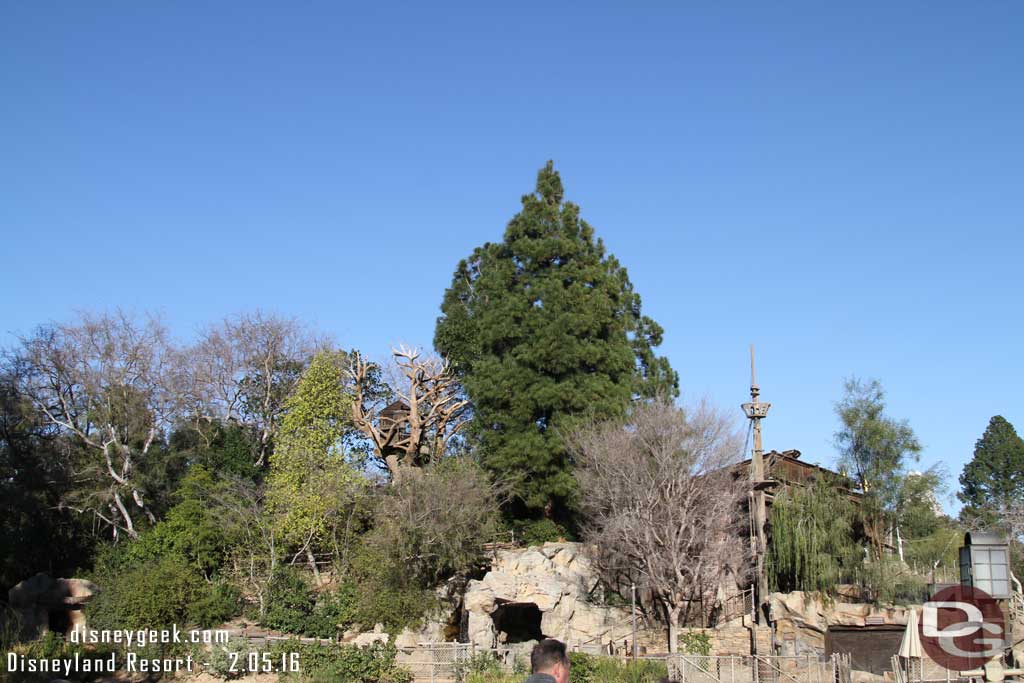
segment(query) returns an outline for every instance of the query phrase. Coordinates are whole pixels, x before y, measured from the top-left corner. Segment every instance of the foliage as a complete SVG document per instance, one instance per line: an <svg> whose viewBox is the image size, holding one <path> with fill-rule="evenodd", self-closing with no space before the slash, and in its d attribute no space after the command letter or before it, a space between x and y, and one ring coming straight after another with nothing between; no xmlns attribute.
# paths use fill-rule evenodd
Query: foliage
<svg viewBox="0 0 1024 683"><path fill-rule="evenodd" d="M223 423L218 419L191 425L181 426L173 431L169 440L169 449L180 454L193 466L200 465L223 476L235 476L253 480L261 478L262 470L254 464L256 446L252 434L235 423Z"/></svg>
<svg viewBox="0 0 1024 683"><path fill-rule="evenodd" d="M142 482L148 469L151 475L160 470L162 439L177 417L183 398L181 375L175 347L169 343L166 329L154 318L140 322L122 312L100 315L82 315L73 323L42 326L31 335L22 339L15 361L19 368L18 391L47 425L73 445L78 459L76 466L77 483L63 501L72 508L86 512L112 530L113 534L137 538L140 525L155 521L155 514L146 501L149 494Z"/></svg>
<svg viewBox="0 0 1024 683"><path fill-rule="evenodd" d="M666 359L655 356L652 349L661 343L662 328L641 313L641 304L623 267L606 250L589 225L580 219L578 206L564 200L561 180L550 161L538 174L535 192L522 197L522 211L510 220L501 243L485 243L458 264L443 302L435 333L435 347L453 363L473 404L474 417L469 434L480 447L485 467L493 472L519 475L516 494L525 508L536 513L548 509L556 512L571 500L575 487L562 435L580 416L615 417L625 412L631 397L677 393L678 378Z"/></svg>
<svg viewBox="0 0 1024 683"><path fill-rule="evenodd" d="M854 539L853 532L854 509L840 481L823 477L815 479L808 487L790 486L782 490L775 498L769 515L770 535L766 556L766 567L772 591L787 592L795 590L833 592L838 584L859 562L862 554Z"/></svg>
<svg viewBox="0 0 1024 683"><path fill-rule="evenodd" d="M209 626L221 624L240 614L242 601L240 592L233 584L223 579L218 579L210 585L208 590L201 591L188 607L187 613L190 621L203 626Z"/></svg>
<svg viewBox="0 0 1024 683"><path fill-rule="evenodd" d="M222 566L231 539L225 532L224 526L211 503L218 483L212 471L203 465L195 465L188 470L174 496L177 502L156 526L142 534L137 542L130 544L126 551L130 558L141 561L175 555L207 577L211 577Z"/></svg>
<svg viewBox="0 0 1024 683"><path fill-rule="evenodd" d="M285 401L285 412L267 480L267 508L276 521L281 535L287 543L305 553L312 566L313 550L323 545L339 521L354 514L354 504L366 487L366 481L344 458L340 448L351 421L351 402L344 390L344 353L321 350L314 358L291 395Z"/></svg>
<svg viewBox="0 0 1024 683"><path fill-rule="evenodd" d="M8 590L21 580L43 570L62 576L72 576L78 568L91 563L95 541L88 519L60 507L63 494L75 484L72 467L57 434L45 424L18 390L18 367L8 363L0 369L0 595L6 596Z"/></svg>
<svg viewBox="0 0 1024 683"><path fill-rule="evenodd" d="M864 495L858 508L863 526L877 558L881 556L886 534L898 521L896 514L907 461L918 459L922 447L907 422L895 420L885 414L884 390L878 380L862 381L853 377L845 383L845 397L835 405L842 426L835 436L842 468L852 476Z"/></svg>
<svg viewBox="0 0 1024 683"><path fill-rule="evenodd" d="M318 597L313 591L300 571L292 567L281 567L270 582L266 613L261 620L261 624L269 628L287 633L314 637L333 638L353 622L354 616L355 588L347 584L338 591L326 593Z"/></svg>
<svg viewBox="0 0 1024 683"><path fill-rule="evenodd" d="M66 641L63 637L55 633L48 631L36 639L25 643L13 644L4 650L5 656L8 652L34 660L72 658L77 654L80 660L108 660L113 650L110 646L103 644L88 647ZM77 669L73 667L70 673L72 680L86 682L96 681L106 676L105 672L94 673L81 671L86 666L82 666ZM53 679L53 673L36 674L25 672L18 674L16 680L20 683L47 683ZM0 675L0 681L5 679Z"/></svg>
<svg viewBox="0 0 1024 683"><path fill-rule="evenodd" d="M1024 500L1024 440L1016 432L1012 424L999 415L992 417L984 433L976 442L973 457L965 466L960 478L961 490L957 496L964 504L961 516L966 519L975 518L983 524L991 524L995 522L999 510L1006 508L1016 501Z"/></svg>
<svg viewBox="0 0 1024 683"><path fill-rule="evenodd" d="M566 527L548 518L526 519L516 520L511 524L517 543L528 546L541 545L546 542L555 542L561 540L573 540L573 536Z"/></svg>
<svg viewBox="0 0 1024 683"><path fill-rule="evenodd" d="M934 530L930 533L922 537L908 539L904 544L904 551L905 563L926 573L931 569L939 566L950 567L958 567L958 549L962 543L965 530L956 521L946 517L939 517Z"/></svg>
<svg viewBox="0 0 1024 683"><path fill-rule="evenodd" d="M902 562L890 555L885 555L881 558L864 562L858 569L856 580L865 591L865 598L877 604L918 604L927 598L927 583L926 579L914 573Z"/></svg>
<svg viewBox="0 0 1024 683"><path fill-rule="evenodd" d="M633 662L622 662L614 658L597 656L579 652L571 652L569 655L571 664L569 683L657 683L667 676L667 669L664 662L648 660L640 660Z"/></svg>
<svg viewBox="0 0 1024 683"><path fill-rule="evenodd" d="M206 627L221 623L238 612L237 594L222 583L211 584L193 568L188 566L179 556L172 555L159 559L133 563L127 558L104 558L94 579L102 590L88 603L87 609L91 626L100 629L147 629L180 624L195 624Z"/></svg>
<svg viewBox="0 0 1024 683"><path fill-rule="evenodd" d="M703 631L689 630L680 635L680 641L685 652L691 654L705 656L711 655L711 641L709 635Z"/></svg>
<svg viewBox="0 0 1024 683"><path fill-rule="evenodd" d="M469 659L457 662L455 666L455 679L457 683L471 683L477 680L488 680L503 673L500 663L492 652L481 652L473 655Z"/></svg>
<svg viewBox="0 0 1024 683"><path fill-rule="evenodd" d="M212 645L208 651L202 654L202 659L196 658L197 661L204 661L208 666L208 672L215 675L224 680L231 680L239 678L246 674L247 670L245 666L247 653L257 651L258 648L245 638L230 636L227 643Z"/></svg>
<svg viewBox="0 0 1024 683"><path fill-rule="evenodd" d="M374 515L374 527L366 540L389 565L401 568L405 584L427 589L446 579L471 572L484 558L482 543L496 537L500 526L500 503L503 492L492 485L486 473L471 459L463 457L447 457L422 469L407 468L401 477L382 495Z"/></svg>
<svg viewBox="0 0 1024 683"><path fill-rule="evenodd" d="M343 681L347 683L412 683L413 677L409 672L395 663L396 649L392 644L376 642L364 648L348 645L335 646L304 643L294 640L276 641L270 651L277 660L281 653L299 652L300 674L287 674L282 676L283 681L299 681L313 683Z"/></svg>
<svg viewBox="0 0 1024 683"><path fill-rule="evenodd" d="M425 617L436 610L439 604L437 595L430 589L417 585L405 571L402 565L393 563L390 557L378 546L371 542L365 542L355 554L353 559L350 578L358 587L353 618L354 622L367 628L381 622L390 633L396 633L407 627L417 627Z"/></svg>

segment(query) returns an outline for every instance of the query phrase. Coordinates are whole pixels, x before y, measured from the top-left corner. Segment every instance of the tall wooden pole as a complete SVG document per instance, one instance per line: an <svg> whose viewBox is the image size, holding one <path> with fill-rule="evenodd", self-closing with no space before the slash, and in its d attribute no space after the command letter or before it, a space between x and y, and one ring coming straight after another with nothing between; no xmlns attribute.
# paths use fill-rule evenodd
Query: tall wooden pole
<svg viewBox="0 0 1024 683"><path fill-rule="evenodd" d="M767 485L763 454L761 427L761 420L766 417L771 404L759 401L760 392L756 378L754 346L750 345L751 371L751 385L750 389L751 401L742 405L745 414L752 424L753 444L750 472L750 486L749 503L751 522L751 548L756 564L756 598L755 602L758 622L764 621L763 606L768 600L768 583L765 565L766 539L766 515L765 486Z"/></svg>

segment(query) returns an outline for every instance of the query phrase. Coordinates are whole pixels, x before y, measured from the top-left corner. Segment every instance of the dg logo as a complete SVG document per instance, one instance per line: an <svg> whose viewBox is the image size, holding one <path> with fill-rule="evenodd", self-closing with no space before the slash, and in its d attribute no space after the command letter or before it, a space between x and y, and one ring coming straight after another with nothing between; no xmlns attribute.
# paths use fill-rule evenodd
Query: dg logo
<svg viewBox="0 0 1024 683"><path fill-rule="evenodd" d="M955 586L938 591L923 607L920 625L920 634L922 646L930 658L938 664L950 670L959 671L981 668L988 661L1001 655L1007 645L1005 634L1005 616L997 600L981 590L970 586Z"/></svg>

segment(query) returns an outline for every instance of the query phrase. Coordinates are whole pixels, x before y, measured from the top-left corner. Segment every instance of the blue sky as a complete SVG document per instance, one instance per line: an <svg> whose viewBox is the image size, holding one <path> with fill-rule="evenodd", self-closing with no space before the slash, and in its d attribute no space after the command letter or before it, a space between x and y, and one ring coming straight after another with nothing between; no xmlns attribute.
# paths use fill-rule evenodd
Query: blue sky
<svg viewBox="0 0 1024 683"><path fill-rule="evenodd" d="M921 464L946 463L953 483L991 415L1001 414L1024 430L1020 260L1024 240L1024 4L1002 3L466 3L6 3L0 11L0 210L3 344L40 322L69 317L74 310L114 307L158 311L184 340L206 321L257 307L299 317L372 355L383 356L391 342L430 343L441 297L457 262L481 242L497 240L546 159L555 159L570 198L627 268L648 312L666 329L664 346L690 398L705 396L730 409L747 398L747 344L757 344L763 397L775 404L765 426L766 448L799 448L810 461L833 464L834 404L848 375L879 378L887 389L891 415L909 420L926 447Z"/></svg>

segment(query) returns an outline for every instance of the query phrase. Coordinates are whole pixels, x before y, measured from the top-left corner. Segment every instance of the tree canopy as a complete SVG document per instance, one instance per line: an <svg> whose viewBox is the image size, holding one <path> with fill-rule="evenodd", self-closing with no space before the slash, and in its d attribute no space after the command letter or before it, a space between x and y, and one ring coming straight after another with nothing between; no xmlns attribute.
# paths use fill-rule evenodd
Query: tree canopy
<svg viewBox="0 0 1024 683"><path fill-rule="evenodd" d="M1016 432L1012 424L1000 415L991 418L983 435L977 440L972 458L965 466L959 480L962 488L957 497L964 503L963 515L968 518L979 518L990 523L994 514L1017 501L1024 500L1024 440Z"/></svg>
<svg viewBox="0 0 1024 683"><path fill-rule="evenodd" d="M582 416L610 418L622 415L633 397L677 396L679 379L666 360L652 350L662 342L662 327L641 312L641 301L621 264L609 254L591 226L581 219L579 207L565 200L561 178L550 162L538 172L535 191L522 197L522 210L510 220L501 242L483 244L458 265L444 297L435 333L435 347L452 361L473 404L474 420L469 431L488 470L520 477L515 495L528 511L560 509L572 498L575 486L562 434Z"/></svg>

